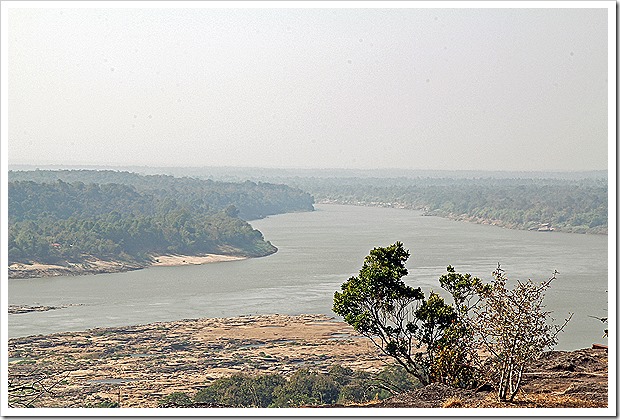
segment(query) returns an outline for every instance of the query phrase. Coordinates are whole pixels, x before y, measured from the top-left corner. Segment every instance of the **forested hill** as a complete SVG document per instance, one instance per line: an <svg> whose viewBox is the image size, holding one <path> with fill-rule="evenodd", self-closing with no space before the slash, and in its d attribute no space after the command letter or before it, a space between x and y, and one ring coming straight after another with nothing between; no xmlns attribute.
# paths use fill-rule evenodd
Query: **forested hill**
<svg viewBox="0 0 620 420"><path fill-rule="evenodd" d="M137 170L237 182L248 180L285 184L309 192L319 202L365 205L375 205L421 209L427 214L482 223L491 223L515 229L538 229L543 224L549 224L557 231L606 234L608 227L608 171L567 172L449 171L397 170L301 169L233 168L134 168Z"/></svg>
<svg viewBox="0 0 620 420"><path fill-rule="evenodd" d="M428 214L478 222L491 223L517 229L537 229L544 223L559 231L582 233L607 233L608 223L608 191L606 178L561 179L529 178L504 179L490 178L466 179L430 178L298 178L290 180L290 184L311 192L318 202L329 202L364 205L376 205L422 209Z"/></svg>
<svg viewBox="0 0 620 420"><path fill-rule="evenodd" d="M247 220L262 218L271 215L299 211L313 211L314 198L300 189L281 184L248 181L242 182L225 182L185 177L180 178L168 175L143 175L124 171L102 170L35 170L33 171L9 171L9 181L32 181L40 183L49 183L61 180L68 183L101 184L113 183L133 186L139 192L151 195L160 200L169 200L217 211L233 205L238 209L240 218Z"/></svg>
<svg viewBox="0 0 620 420"><path fill-rule="evenodd" d="M10 171L8 188L9 204L9 264L15 262L75 263L94 258L98 259L131 262L148 260L151 255L171 253L188 254L216 253L250 256L261 256L275 252L276 248L240 217L253 218L284 212L313 210L311 195L296 189L280 185L248 182L236 184L165 176L147 176L109 171L36 171L31 173Z"/></svg>

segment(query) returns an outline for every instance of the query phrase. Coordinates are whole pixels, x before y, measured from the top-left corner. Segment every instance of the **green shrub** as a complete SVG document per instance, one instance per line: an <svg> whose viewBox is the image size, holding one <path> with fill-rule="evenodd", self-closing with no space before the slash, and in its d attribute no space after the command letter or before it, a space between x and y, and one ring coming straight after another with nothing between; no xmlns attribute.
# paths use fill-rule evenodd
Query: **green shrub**
<svg viewBox="0 0 620 420"><path fill-rule="evenodd" d="M106 399L105 399L93 404L92 404L85 406L88 408L119 408L119 406L118 402L113 401Z"/></svg>
<svg viewBox="0 0 620 420"><path fill-rule="evenodd" d="M295 407L303 405L315 405L335 403L338 399L339 391L337 384L329 375L313 372L307 369L301 369L294 374L287 383L275 389L273 406L278 407Z"/></svg>
<svg viewBox="0 0 620 420"><path fill-rule="evenodd" d="M286 383L285 379L279 375L274 374L270 375L252 376L237 374L227 378L219 378L206 388L198 392L195 397L196 402L212 403L236 407L268 407L273 401L274 390Z"/></svg>
<svg viewBox="0 0 620 420"><path fill-rule="evenodd" d="M187 406L191 405L193 401L190 396L185 393L181 392L174 392L168 395L160 400L158 405L161 406L173 405L174 406Z"/></svg>
<svg viewBox="0 0 620 420"><path fill-rule="evenodd" d="M252 376L240 374L218 379L195 395L194 400L201 403L210 403L234 407L293 407L342 403L361 403L377 399L384 399L419 386L419 382L399 366L389 366L377 374L361 371L354 371L350 368L334 364L326 374L312 371L308 369L302 369L294 373L289 380L278 374ZM165 398L172 398L176 393Z"/></svg>

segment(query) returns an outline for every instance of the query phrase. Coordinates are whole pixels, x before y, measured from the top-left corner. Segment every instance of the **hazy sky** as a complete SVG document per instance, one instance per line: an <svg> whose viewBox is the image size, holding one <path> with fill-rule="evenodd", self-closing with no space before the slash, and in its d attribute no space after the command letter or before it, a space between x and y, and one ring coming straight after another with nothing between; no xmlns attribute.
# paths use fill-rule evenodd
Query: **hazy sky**
<svg viewBox="0 0 620 420"><path fill-rule="evenodd" d="M9 73L8 153L10 164L91 164L177 166L244 166L321 168L373 168L523 170L579 170L606 169L608 141L607 116L608 74L607 9L298 9L178 9L149 9L146 2L144 8L72 8L10 9L8 17Z"/></svg>

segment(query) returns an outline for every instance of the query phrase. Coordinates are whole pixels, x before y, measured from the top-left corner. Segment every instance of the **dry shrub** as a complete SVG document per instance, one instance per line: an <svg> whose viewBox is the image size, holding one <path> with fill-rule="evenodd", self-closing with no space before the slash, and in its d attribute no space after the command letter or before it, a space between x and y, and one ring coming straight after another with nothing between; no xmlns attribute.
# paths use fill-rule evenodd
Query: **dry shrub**
<svg viewBox="0 0 620 420"><path fill-rule="evenodd" d="M442 406L444 408L457 408L464 407L464 404L461 398L455 397L451 397L446 400Z"/></svg>

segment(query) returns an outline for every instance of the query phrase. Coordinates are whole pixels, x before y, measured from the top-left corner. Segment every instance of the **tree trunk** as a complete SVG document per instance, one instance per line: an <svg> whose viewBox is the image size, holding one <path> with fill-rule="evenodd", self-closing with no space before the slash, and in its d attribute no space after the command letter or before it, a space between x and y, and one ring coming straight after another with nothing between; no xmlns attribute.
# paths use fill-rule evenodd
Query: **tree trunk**
<svg viewBox="0 0 620 420"><path fill-rule="evenodd" d="M512 383L511 385L513 388L511 391L511 395L509 400L511 403L514 399L520 388L520 386L524 369L524 365L520 365L518 369L518 373L516 382L513 387Z"/></svg>

